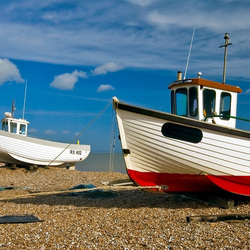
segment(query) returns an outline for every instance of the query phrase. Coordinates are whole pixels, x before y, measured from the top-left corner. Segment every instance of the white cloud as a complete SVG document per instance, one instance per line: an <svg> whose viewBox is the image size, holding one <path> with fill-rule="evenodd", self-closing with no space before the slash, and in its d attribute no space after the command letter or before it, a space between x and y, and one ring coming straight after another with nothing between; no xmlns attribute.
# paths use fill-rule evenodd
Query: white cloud
<svg viewBox="0 0 250 250"><path fill-rule="evenodd" d="M38 132L37 129L33 128L29 128L31 129L28 129L28 132L32 134L34 134Z"/></svg>
<svg viewBox="0 0 250 250"><path fill-rule="evenodd" d="M248 89L243 93L246 94L250 94L250 89Z"/></svg>
<svg viewBox="0 0 250 250"><path fill-rule="evenodd" d="M154 2L157 2L154 0L127 0L127 1L140 6L147 6Z"/></svg>
<svg viewBox="0 0 250 250"><path fill-rule="evenodd" d="M153 24L164 26L168 24L171 19L173 23L173 20L176 20L172 18L168 18L165 14L161 14L157 11L153 11L148 14L148 21Z"/></svg>
<svg viewBox="0 0 250 250"><path fill-rule="evenodd" d="M65 73L54 77L53 83L52 81L50 84L50 86L58 89L65 90L72 90L77 82L79 78L87 78L87 76L86 72L76 70L71 73Z"/></svg>
<svg viewBox="0 0 250 250"><path fill-rule="evenodd" d="M69 131L67 130L65 130L61 133L63 133L63 135L69 134Z"/></svg>
<svg viewBox="0 0 250 250"><path fill-rule="evenodd" d="M79 135L82 133L78 132L75 132L75 137L81 136Z"/></svg>
<svg viewBox="0 0 250 250"><path fill-rule="evenodd" d="M218 47L223 41L223 34L229 31L234 47L230 48L232 69L236 69L238 64L234 60L238 58L243 66L233 75L248 78L249 63L244 57L249 58L250 18L250 2L245 0L222 0L216 5L211 1L192 0L188 1L128 0L126 4L122 1L109 0L103 1L76 1L72 4L64 5L62 0L47 0L40 2L28 0L20 1L5 1L1 4L0 29L0 36L5 38L0 41L0 54L5 57L14 59L59 64L80 65L89 66L100 65L106 62L116 62L129 68L158 69L176 70L185 67L187 55L193 28L197 27L196 31L192 55L196 65L200 65L206 60L204 67L211 74L218 74L215 68L218 59L215 56L220 54ZM110 71L98 67L92 74L105 74ZM20 15L20 13L27 13L28 10L29 15ZM189 70L193 66L191 62Z"/></svg>
<svg viewBox="0 0 250 250"><path fill-rule="evenodd" d="M9 59L0 59L0 85L8 81L20 82L24 82L16 65L8 60Z"/></svg>
<svg viewBox="0 0 250 250"><path fill-rule="evenodd" d="M57 133L55 131L51 130L47 130L43 133L46 135L55 135Z"/></svg>
<svg viewBox="0 0 250 250"><path fill-rule="evenodd" d="M120 70L124 68L124 67L117 63L113 62L109 62L109 63L104 64L96 68L92 71L92 75L98 75L107 74L109 72L115 72Z"/></svg>
<svg viewBox="0 0 250 250"><path fill-rule="evenodd" d="M97 92L102 92L107 91L114 90L114 87L110 85L105 85L103 84L99 86L97 90Z"/></svg>

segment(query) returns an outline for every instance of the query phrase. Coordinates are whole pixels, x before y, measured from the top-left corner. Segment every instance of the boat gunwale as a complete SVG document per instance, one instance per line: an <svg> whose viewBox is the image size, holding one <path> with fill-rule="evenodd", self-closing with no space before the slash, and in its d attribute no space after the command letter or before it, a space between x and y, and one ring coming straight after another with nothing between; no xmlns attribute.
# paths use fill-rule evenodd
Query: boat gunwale
<svg viewBox="0 0 250 250"><path fill-rule="evenodd" d="M113 101L114 105L113 105L115 109L118 109L130 112L139 114L153 117L166 120L171 121L182 124L199 128L204 129L210 130L222 133L245 138L250 138L250 132L248 131L232 128L227 127L211 123L203 122L205 121L196 120L186 117L184 117L164 112L160 111L153 110L127 104L114 99Z"/></svg>
<svg viewBox="0 0 250 250"><path fill-rule="evenodd" d="M90 151L90 145L79 144L79 145L75 143L60 142L37 138L29 136L25 136L13 133L5 132L7 131L0 130L0 136L3 136L8 137L14 139L20 140L32 143L36 143L45 146L61 148L63 149L63 148L67 147L70 149L77 147L79 149Z"/></svg>

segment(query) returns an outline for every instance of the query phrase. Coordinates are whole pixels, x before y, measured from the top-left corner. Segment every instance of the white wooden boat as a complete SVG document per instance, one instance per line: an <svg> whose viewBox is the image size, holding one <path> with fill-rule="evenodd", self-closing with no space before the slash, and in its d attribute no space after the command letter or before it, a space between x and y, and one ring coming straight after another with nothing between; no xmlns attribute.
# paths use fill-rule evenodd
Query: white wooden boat
<svg viewBox="0 0 250 250"><path fill-rule="evenodd" d="M128 174L135 184L142 186L159 187L151 190L165 192L208 192L217 191L222 189L232 193L249 196L250 192L250 132L236 129L236 119L237 95L243 91L238 87L202 79L199 74L197 78L183 80L180 73L177 80L169 85L171 92L171 114L143 108L122 103L114 96L113 104L116 114L125 163Z"/></svg>
<svg viewBox="0 0 250 250"><path fill-rule="evenodd" d="M12 106L12 112L6 112L5 116L2 120L2 130L0 130L0 162L11 164L24 165L28 166L32 165L65 167L70 168L74 168L75 163L83 161L89 155L90 151L90 146L88 145L71 144L55 142L52 141L39 139L27 136L27 131L29 122L24 119L16 119L13 114L15 109Z"/></svg>

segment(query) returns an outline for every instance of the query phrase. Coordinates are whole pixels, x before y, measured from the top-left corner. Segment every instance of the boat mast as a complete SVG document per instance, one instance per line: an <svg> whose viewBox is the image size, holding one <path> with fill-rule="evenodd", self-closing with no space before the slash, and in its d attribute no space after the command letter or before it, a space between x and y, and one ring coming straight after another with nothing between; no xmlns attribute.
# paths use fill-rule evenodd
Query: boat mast
<svg viewBox="0 0 250 250"><path fill-rule="evenodd" d="M27 87L27 80L26 78L25 89L24 99L23 110L23 114L22 119L24 119L25 107L26 103L26 99Z"/></svg>
<svg viewBox="0 0 250 250"><path fill-rule="evenodd" d="M225 33L224 40L225 38L225 44L220 46L219 48L224 47L225 47L224 56L224 60L223 75L223 84L225 84L226 73L226 69L227 53L227 47L228 45L232 45L232 43L229 43L229 33Z"/></svg>
<svg viewBox="0 0 250 250"><path fill-rule="evenodd" d="M11 117L14 118L14 111L16 110L15 103L15 99L14 101L13 99L12 104Z"/></svg>

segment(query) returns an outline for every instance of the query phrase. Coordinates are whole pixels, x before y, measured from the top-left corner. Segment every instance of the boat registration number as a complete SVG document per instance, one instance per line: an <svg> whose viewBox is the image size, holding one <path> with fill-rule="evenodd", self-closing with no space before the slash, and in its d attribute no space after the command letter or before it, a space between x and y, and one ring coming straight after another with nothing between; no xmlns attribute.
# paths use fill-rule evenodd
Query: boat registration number
<svg viewBox="0 0 250 250"><path fill-rule="evenodd" d="M82 155L82 151L76 150L70 150L70 154L78 155Z"/></svg>

